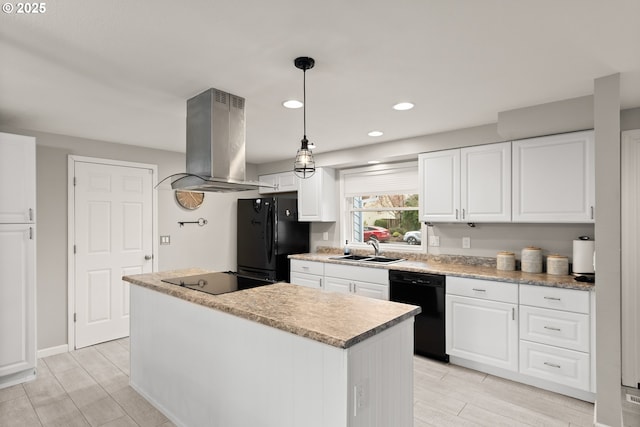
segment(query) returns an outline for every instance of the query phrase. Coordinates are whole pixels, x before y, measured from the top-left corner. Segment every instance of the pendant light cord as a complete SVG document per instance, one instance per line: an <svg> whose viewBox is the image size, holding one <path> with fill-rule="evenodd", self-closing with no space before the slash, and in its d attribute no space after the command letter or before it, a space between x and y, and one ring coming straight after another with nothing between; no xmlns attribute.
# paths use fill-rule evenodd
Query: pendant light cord
<svg viewBox="0 0 640 427"><path fill-rule="evenodd" d="M303 130L304 140L307 140L306 135L306 69L307 68L303 69Z"/></svg>

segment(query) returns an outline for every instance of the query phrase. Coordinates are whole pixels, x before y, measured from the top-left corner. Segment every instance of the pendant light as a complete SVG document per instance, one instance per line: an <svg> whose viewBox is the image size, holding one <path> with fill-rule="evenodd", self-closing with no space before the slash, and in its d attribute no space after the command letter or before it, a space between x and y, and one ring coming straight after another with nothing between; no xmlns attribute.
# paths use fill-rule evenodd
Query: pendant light
<svg viewBox="0 0 640 427"><path fill-rule="evenodd" d="M300 178L305 179L311 177L315 172L315 164L309 142L306 135L306 71L314 66L315 62L313 58L307 57L299 57L294 60L294 65L299 69L303 69L303 137L301 141L301 147L298 149L294 163L294 173Z"/></svg>

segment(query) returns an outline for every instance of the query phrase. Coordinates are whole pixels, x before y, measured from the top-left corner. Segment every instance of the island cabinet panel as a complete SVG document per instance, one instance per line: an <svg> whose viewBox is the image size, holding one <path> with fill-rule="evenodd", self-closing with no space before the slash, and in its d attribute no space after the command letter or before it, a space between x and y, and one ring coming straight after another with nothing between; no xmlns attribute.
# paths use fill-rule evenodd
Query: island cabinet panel
<svg viewBox="0 0 640 427"><path fill-rule="evenodd" d="M254 426L275 427L356 427L373 425L406 427L413 426L413 361L412 357L413 321L412 317L372 337L345 349L336 347L177 298L139 286L131 286L131 386L161 411L177 426L238 427Z"/></svg>

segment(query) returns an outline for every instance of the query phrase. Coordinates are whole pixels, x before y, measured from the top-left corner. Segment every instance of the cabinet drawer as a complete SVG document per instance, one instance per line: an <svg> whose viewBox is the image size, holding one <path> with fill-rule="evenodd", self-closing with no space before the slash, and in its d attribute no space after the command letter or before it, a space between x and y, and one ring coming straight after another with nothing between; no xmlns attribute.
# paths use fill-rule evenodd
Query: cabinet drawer
<svg viewBox="0 0 640 427"><path fill-rule="evenodd" d="M492 281L457 277L447 276L446 281L446 293L451 294L476 298L517 304L518 300L518 285L514 283Z"/></svg>
<svg viewBox="0 0 640 427"><path fill-rule="evenodd" d="M293 284L318 289L322 288L323 277L321 276L310 274L295 272L290 273L290 282Z"/></svg>
<svg viewBox="0 0 640 427"><path fill-rule="evenodd" d="M542 286L524 285L520 285L520 304L566 311L589 314L590 300L590 292L577 290Z"/></svg>
<svg viewBox="0 0 640 427"><path fill-rule="evenodd" d="M290 266L290 270L293 272L299 272L303 273L320 275L320 276L324 275L324 263L320 262L310 261L305 260L291 259Z"/></svg>
<svg viewBox="0 0 640 427"><path fill-rule="evenodd" d="M363 267L340 264L327 263L324 267L324 274L328 277L335 277L345 279L388 285L388 279L389 273L387 269Z"/></svg>
<svg viewBox="0 0 640 427"><path fill-rule="evenodd" d="M587 391L590 389L590 358L589 354L520 340L520 372L535 377Z"/></svg>
<svg viewBox="0 0 640 427"><path fill-rule="evenodd" d="M556 310L545 309L534 307L520 306L520 339L551 345L584 352L589 352L590 347L589 332L589 315Z"/></svg>

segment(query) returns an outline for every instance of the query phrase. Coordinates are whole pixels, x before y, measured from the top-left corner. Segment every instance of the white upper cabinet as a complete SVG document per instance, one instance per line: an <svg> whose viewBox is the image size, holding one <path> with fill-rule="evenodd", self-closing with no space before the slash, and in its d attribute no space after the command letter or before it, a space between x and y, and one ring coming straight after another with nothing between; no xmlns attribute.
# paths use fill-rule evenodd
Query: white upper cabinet
<svg viewBox="0 0 640 427"><path fill-rule="evenodd" d="M513 143L513 222L569 222L573 223L586 222L594 222L595 214L595 182L594 141L593 130L515 141Z"/></svg>
<svg viewBox="0 0 640 427"><path fill-rule="evenodd" d="M421 221L438 222L507 222L511 220L511 143L508 142L421 154L419 158L419 165L421 185L421 208L420 217Z"/></svg>
<svg viewBox="0 0 640 427"><path fill-rule="evenodd" d="M504 142L461 149L461 205L462 211L461 220L465 222L509 222L511 218L511 142Z"/></svg>
<svg viewBox="0 0 640 427"><path fill-rule="evenodd" d="M436 222L449 222L458 221L460 217L460 149L419 154L420 206L419 216L421 221Z"/></svg>
<svg viewBox="0 0 640 427"><path fill-rule="evenodd" d="M298 180L298 220L306 222L335 222L337 218L337 201L335 171L330 168L317 168L314 174L309 178Z"/></svg>
<svg viewBox="0 0 640 427"><path fill-rule="evenodd" d="M298 190L298 177L291 171L288 171L279 173L260 175L258 181L272 186L275 188L263 187L259 187L259 194L269 194L287 192L294 192Z"/></svg>
<svg viewBox="0 0 640 427"><path fill-rule="evenodd" d="M35 138L31 137L4 133L0 133L0 196L0 223L35 223L36 185L36 171Z"/></svg>

